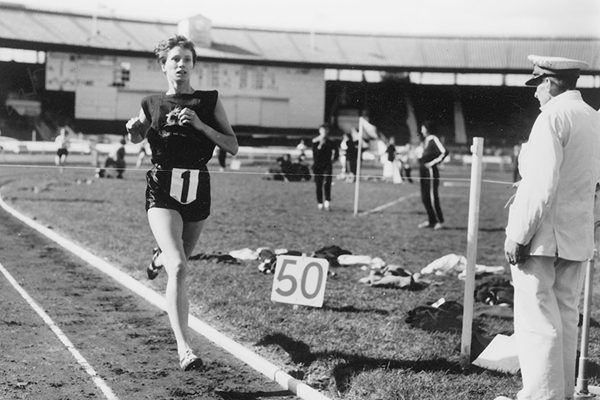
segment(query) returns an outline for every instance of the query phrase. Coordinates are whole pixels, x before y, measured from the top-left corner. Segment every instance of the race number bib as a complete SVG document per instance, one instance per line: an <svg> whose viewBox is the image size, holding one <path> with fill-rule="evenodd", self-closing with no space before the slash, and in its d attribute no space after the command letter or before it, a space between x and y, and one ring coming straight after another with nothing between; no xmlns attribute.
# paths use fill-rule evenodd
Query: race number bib
<svg viewBox="0 0 600 400"><path fill-rule="evenodd" d="M171 197L183 204L188 204L196 200L200 170L193 170L173 168L171 177L170 194Z"/></svg>

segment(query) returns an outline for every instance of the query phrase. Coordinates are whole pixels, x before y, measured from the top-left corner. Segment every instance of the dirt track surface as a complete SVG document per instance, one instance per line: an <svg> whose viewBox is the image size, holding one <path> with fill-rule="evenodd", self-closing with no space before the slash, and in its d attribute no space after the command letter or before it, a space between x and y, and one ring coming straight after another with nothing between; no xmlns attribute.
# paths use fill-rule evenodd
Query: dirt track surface
<svg viewBox="0 0 600 400"><path fill-rule="evenodd" d="M166 314L130 291L0 209L0 263L29 295L48 315L116 396L120 400L154 399L281 400L300 399L202 337L192 332L192 346L203 359L207 367L204 371L182 372L179 368L174 338ZM4 276L0 273L0 400L28 399L58 400L101 399L107 398L89 375L51 329Z"/></svg>

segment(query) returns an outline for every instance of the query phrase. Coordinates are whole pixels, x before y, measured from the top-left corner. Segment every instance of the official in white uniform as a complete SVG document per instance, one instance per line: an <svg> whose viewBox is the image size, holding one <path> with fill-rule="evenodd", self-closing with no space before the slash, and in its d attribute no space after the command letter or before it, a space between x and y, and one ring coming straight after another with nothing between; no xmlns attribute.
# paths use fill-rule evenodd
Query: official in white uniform
<svg viewBox="0 0 600 400"><path fill-rule="evenodd" d="M525 84L537 87L535 94L541 105L541 111L519 156L519 171L522 177L511 205L506 229L505 256L510 264L515 291L514 300L514 320L515 334L521 369L523 387L517 395L517 400L557 400L572 399L574 392L575 370L579 313L578 308L584 275L584 263L594 255L594 192L600 177L600 115L583 101L580 92L574 89L581 69L588 67L586 62L556 57L528 56L534 66L533 77ZM502 395L495 400L510 400Z"/></svg>

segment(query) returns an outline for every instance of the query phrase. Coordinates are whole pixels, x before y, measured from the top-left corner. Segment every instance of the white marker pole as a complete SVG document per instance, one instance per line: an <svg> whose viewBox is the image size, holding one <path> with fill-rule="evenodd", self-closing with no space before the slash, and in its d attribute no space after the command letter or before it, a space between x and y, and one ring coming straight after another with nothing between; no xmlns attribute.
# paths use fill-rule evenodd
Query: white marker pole
<svg viewBox="0 0 600 400"><path fill-rule="evenodd" d="M355 189L354 210L354 215L357 216L358 214L359 190L359 186L361 170L362 150L363 135L364 129L362 116L359 119L359 125L358 136L359 134L358 143L358 149L357 164L355 180Z"/></svg>
<svg viewBox="0 0 600 400"><path fill-rule="evenodd" d="M471 149L473 155L471 172L470 187L469 210L467 248L467 262L464 295L464 303L461 347L461 363L463 367L467 366L470 362L470 354L472 330L474 299L475 268L476 264L478 231L482 170L483 138L475 137Z"/></svg>

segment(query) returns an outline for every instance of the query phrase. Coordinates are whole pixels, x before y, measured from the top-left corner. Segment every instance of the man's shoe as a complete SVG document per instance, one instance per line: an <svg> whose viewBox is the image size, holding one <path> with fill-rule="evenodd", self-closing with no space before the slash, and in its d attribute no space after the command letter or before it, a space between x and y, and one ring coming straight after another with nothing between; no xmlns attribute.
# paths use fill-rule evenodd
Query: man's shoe
<svg viewBox="0 0 600 400"><path fill-rule="evenodd" d="M164 267L162 265L158 267L155 263L158 257L161 253L161 249L157 247L153 249L153 253L152 260L150 264L147 268L147 275L150 280L154 280L158 275L160 270Z"/></svg>
<svg viewBox="0 0 600 400"><path fill-rule="evenodd" d="M444 228L444 225L441 223L436 223L433 228L435 230L439 230Z"/></svg>
<svg viewBox="0 0 600 400"><path fill-rule="evenodd" d="M186 354L180 359L180 366L183 371L188 371L201 369L203 366L203 361L198 357L190 350L187 350Z"/></svg>
<svg viewBox="0 0 600 400"><path fill-rule="evenodd" d="M419 229L431 227L430 223L428 221L424 221L426 222L419 223L418 226Z"/></svg>

